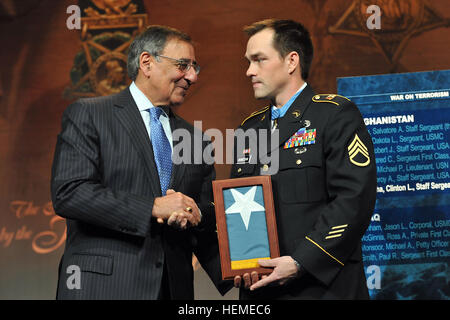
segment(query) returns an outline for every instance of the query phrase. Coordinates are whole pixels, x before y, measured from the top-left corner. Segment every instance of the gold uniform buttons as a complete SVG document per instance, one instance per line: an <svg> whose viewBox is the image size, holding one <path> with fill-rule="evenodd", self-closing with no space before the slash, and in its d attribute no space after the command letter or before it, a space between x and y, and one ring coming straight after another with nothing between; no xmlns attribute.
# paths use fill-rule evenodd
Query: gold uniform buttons
<svg viewBox="0 0 450 320"><path fill-rule="evenodd" d="M300 160L299 158L296 162L297 165L300 165L302 162L301 158Z"/></svg>

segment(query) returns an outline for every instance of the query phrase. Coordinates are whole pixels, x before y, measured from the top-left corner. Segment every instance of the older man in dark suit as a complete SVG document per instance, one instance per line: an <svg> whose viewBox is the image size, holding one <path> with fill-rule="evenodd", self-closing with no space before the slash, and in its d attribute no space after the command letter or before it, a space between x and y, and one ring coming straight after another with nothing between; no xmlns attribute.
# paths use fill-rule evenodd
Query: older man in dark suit
<svg viewBox="0 0 450 320"><path fill-rule="evenodd" d="M134 40L130 47L128 62L128 72L133 82L129 88L115 95L79 100L65 110L62 121L62 130L58 138L52 170L52 199L56 213L67 219L67 239L65 251L60 264L57 299L193 299L193 280L192 257L194 252L219 289L220 271L211 187L215 174L213 165L203 162L199 164L173 162L171 157L177 145L172 139L173 130L184 130L189 140L199 133L191 125L173 113L171 107L182 103L189 87L196 82L199 70L190 37L176 29L160 26L151 26ZM70 270L80 270L79 286L68 286ZM204 142L201 151L211 145ZM183 159L194 159L183 154Z"/></svg>

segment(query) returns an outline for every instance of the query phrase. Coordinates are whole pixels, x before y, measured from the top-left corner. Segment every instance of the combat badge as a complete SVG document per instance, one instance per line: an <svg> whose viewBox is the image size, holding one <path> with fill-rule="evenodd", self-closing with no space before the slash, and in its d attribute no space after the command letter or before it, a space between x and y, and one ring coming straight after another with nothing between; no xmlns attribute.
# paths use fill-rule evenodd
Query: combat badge
<svg viewBox="0 0 450 320"><path fill-rule="evenodd" d="M357 166L364 167L370 164L370 157L368 151L368 149L360 139L356 133L355 136L352 142L348 147L350 162Z"/></svg>

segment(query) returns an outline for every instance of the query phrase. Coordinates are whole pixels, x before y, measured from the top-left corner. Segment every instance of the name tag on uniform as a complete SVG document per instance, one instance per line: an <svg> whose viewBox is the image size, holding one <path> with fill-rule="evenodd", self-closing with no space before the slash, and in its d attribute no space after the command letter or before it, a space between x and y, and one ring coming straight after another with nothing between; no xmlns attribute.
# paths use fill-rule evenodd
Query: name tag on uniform
<svg viewBox="0 0 450 320"><path fill-rule="evenodd" d="M311 129L301 128L292 136L284 143L284 149L301 146L315 144L316 133L316 129Z"/></svg>
<svg viewBox="0 0 450 320"><path fill-rule="evenodd" d="M244 149L243 152L243 157L237 159L237 164L246 164L250 163L250 162L252 155L250 153L250 149Z"/></svg>

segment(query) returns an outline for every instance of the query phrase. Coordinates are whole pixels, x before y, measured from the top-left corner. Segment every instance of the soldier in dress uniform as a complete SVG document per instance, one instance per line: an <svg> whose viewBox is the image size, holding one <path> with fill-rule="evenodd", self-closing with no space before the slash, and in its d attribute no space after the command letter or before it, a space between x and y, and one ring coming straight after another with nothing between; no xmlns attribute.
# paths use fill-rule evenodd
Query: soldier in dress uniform
<svg viewBox="0 0 450 320"><path fill-rule="evenodd" d="M255 98L271 100L271 105L253 113L243 121L240 127L244 132L250 129L271 131L278 130L279 141L267 141L268 155L278 152L277 172L270 172L275 163L263 163L268 158L252 146L260 146L263 135L257 135L258 141L249 141L242 150L235 148L235 161L230 177L235 178L271 174L281 258L258 261L261 266L273 269L272 273L259 279L256 273L235 277L235 286L241 286L240 299L369 299L362 259L361 239L369 224L374 209L376 194L376 168L372 141L358 108L348 98L335 94L316 94L306 82L313 55L313 47L308 31L299 23L289 20L269 19L252 24L244 29L250 37L245 55L250 63L246 75L252 80ZM267 134L269 140L278 136Z"/></svg>

